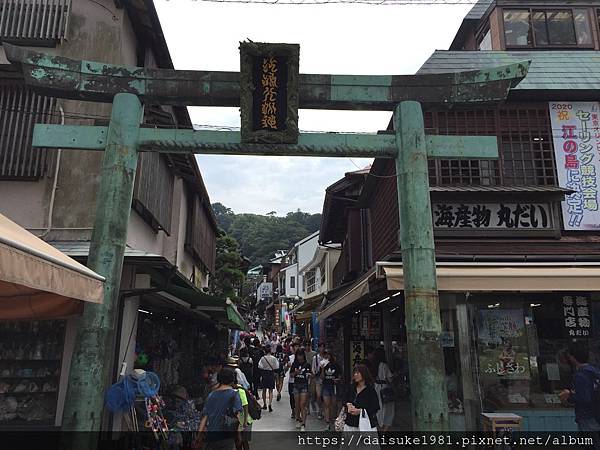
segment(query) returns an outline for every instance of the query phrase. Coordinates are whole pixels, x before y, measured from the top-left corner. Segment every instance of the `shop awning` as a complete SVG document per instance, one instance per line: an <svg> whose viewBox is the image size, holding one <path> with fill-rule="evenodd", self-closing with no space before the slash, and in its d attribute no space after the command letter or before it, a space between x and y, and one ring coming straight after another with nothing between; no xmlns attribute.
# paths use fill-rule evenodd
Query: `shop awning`
<svg viewBox="0 0 600 450"><path fill-rule="evenodd" d="M471 292L482 291L557 291L600 290L600 263L580 263L576 264L554 263L523 263L519 264L501 263L437 263L437 282L439 291ZM404 290L403 268L401 263L385 263L377 263L377 278L385 278L389 290Z"/></svg>
<svg viewBox="0 0 600 450"><path fill-rule="evenodd" d="M318 308L324 298L325 294L319 294L312 297L305 298L302 304L295 309L294 312L302 313L303 312L311 312Z"/></svg>
<svg viewBox="0 0 600 450"><path fill-rule="evenodd" d="M312 311L305 311L307 312L303 312L295 314L294 315L295 321L298 322L302 322L311 320L312 316Z"/></svg>
<svg viewBox="0 0 600 450"><path fill-rule="evenodd" d="M369 280L374 277L375 273L374 271L370 271L366 274L347 291L343 294L330 305L320 312L318 316L319 320L323 320L340 311L348 307L369 293Z"/></svg>
<svg viewBox="0 0 600 450"><path fill-rule="evenodd" d="M179 286L172 284L168 284L164 290L174 296L190 304L193 309L204 312L213 318L214 320L231 329L245 330L245 323L243 319L234 304L227 300L207 294L197 289Z"/></svg>
<svg viewBox="0 0 600 450"><path fill-rule="evenodd" d="M102 303L104 278L66 255L0 214L0 320L30 320L62 318L81 313L83 306L82 301Z"/></svg>

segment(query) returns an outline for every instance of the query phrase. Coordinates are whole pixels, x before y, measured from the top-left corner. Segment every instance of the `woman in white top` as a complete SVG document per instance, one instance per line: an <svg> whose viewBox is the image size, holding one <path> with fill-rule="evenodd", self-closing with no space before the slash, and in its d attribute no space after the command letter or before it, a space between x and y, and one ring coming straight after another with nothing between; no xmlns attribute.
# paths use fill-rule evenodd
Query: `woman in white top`
<svg viewBox="0 0 600 450"><path fill-rule="evenodd" d="M279 368L279 363L276 357L271 354L271 349L270 345L264 346L264 356L259 360L258 367L261 371L262 376L261 381L263 405L263 410L267 410L267 390L268 392L268 408L269 412L273 412L272 407L273 391L275 387L275 380L274 371Z"/></svg>
<svg viewBox="0 0 600 450"><path fill-rule="evenodd" d="M378 396L381 408L377 413L378 424L379 424L382 432L389 431L393 424L395 413L395 401L393 400L384 403L381 393L384 388L391 389L393 375L386 361L385 353L384 349L380 347L375 350L374 367L376 368L377 374L376 381L374 386Z"/></svg>

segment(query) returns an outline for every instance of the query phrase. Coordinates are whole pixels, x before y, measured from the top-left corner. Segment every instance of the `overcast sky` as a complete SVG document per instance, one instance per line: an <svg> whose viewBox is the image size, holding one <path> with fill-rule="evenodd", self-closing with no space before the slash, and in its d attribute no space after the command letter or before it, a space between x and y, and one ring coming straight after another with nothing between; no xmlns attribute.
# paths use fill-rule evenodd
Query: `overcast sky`
<svg viewBox="0 0 600 450"><path fill-rule="evenodd" d="M399 6L351 5L273 5L208 3L189 0L154 0L175 67L181 69L239 71L239 42L248 39L257 42L300 43L300 73L314 73L384 75L413 74L435 49L447 49L470 5ZM221 202L238 213L247 212L264 214L275 210L279 216L298 209L312 213L321 212L325 188L349 172L367 166L371 160L316 158L232 156L198 156L199 165L212 202ZM314 131L376 131L387 127L391 113L301 110L299 114L299 129ZM240 120L238 108L208 108L194 107L189 109L193 124L239 126Z"/></svg>

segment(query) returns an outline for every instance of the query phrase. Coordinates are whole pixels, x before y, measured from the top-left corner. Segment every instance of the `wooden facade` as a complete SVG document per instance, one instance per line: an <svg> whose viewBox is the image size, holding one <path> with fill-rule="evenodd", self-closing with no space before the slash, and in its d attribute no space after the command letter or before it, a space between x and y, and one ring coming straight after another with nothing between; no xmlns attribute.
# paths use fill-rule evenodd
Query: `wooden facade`
<svg viewBox="0 0 600 450"><path fill-rule="evenodd" d="M167 162L166 157L158 153L152 152L142 152L139 159L134 189L133 206L136 211L150 224L155 231L159 230L164 230L166 234L171 234L171 218L173 199L174 176Z"/></svg>
<svg viewBox="0 0 600 450"><path fill-rule="evenodd" d="M207 271L214 273L216 254L216 228L210 216L210 205L207 205L205 200L196 195L193 200L192 209L191 213L188 217L186 237L185 244L189 252L193 255L195 259L203 264Z"/></svg>
<svg viewBox="0 0 600 450"><path fill-rule="evenodd" d="M18 79L0 79L0 179L6 179L28 181L34 181L45 175L51 175L55 151L44 149L33 149L31 145L34 123L60 123L61 119L56 98L38 94L27 87Z"/></svg>

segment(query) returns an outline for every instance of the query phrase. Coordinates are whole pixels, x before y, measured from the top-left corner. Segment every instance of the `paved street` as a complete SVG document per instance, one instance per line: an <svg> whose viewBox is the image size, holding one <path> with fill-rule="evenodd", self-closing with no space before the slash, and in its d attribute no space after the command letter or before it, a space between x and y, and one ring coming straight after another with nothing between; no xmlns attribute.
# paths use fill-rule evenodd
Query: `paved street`
<svg viewBox="0 0 600 450"><path fill-rule="evenodd" d="M273 406L273 412L263 411L261 419L254 422L251 445L251 449L270 450L278 450L288 448L293 448L298 446L298 437L313 435L317 432L325 431L326 426L325 422L317 419L315 412L307 417L306 429L305 433L300 432L295 426L295 421L290 418L291 411L289 404L289 395L287 389L287 379L286 379L281 399L278 403L274 397Z"/></svg>
<svg viewBox="0 0 600 450"><path fill-rule="evenodd" d="M298 431L295 427L295 421L290 418L291 412L289 401L289 394L287 390L287 379L286 377L281 399L278 403L274 397L273 406L273 413L263 410L262 418L253 425L253 431ZM309 432L324 431L326 427L326 423L322 420L317 419L316 412L307 417L306 430Z"/></svg>

